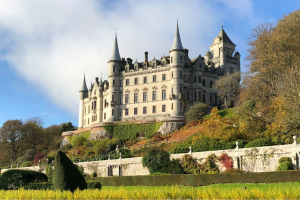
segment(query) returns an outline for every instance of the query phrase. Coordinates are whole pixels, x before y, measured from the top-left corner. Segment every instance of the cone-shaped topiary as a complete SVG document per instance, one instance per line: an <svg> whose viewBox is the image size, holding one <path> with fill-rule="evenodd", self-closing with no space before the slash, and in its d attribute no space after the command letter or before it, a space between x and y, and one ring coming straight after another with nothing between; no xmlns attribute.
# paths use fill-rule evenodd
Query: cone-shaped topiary
<svg viewBox="0 0 300 200"><path fill-rule="evenodd" d="M77 168L72 162L63 152L59 151L56 156L54 162L54 172L53 176L54 180L53 179L54 185L54 189L63 191L64 190L69 190L73 193L75 189L79 188L80 190L87 189L87 184L83 176Z"/></svg>

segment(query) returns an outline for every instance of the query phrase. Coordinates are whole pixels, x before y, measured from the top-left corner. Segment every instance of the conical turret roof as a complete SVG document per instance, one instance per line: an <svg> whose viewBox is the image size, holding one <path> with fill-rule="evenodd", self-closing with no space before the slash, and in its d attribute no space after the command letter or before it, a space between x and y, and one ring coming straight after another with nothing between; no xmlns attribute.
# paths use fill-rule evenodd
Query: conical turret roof
<svg viewBox="0 0 300 200"><path fill-rule="evenodd" d="M121 61L120 53L119 52L117 39L117 35L115 35L115 40L113 50L109 61Z"/></svg>
<svg viewBox="0 0 300 200"><path fill-rule="evenodd" d="M177 21L177 25L176 27L175 34L172 47L171 46L171 51L174 50L183 50L183 48L180 37L179 29L178 24L178 19Z"/></svg>
<svg viewBox="0 0 300 200"><path fill-rule="evenodd" d="M226 33L223 28L222 29L219 34L218 36L220 39L220 43L222 41L227 43L235 45L230 39Z"/></svg>
<svg viewBox="0 0 300 200"><path fill-rule="evenodd" d="M80 91L88 91L85 78L85 74L84 73L84 78L82 86Z"/></svg>

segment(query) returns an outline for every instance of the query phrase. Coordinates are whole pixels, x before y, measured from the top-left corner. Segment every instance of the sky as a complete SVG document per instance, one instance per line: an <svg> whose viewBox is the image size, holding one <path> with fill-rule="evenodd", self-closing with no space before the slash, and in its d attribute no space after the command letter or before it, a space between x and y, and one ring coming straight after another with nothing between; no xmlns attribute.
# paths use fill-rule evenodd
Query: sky
<svg viewBox="0 0 300 200"><path fill-rule="evenodd" d="M39 117L43 119L45 127L56 124L71 122L76 126L78 125L79 91L82 86L84 71L86 75L88 88L94 79L102 75L103 80L108 79L108 61L112 52L114 42L115 32L117 33L119 48L121 57L129 57L140 62L144 60L144 52L149 51L149 61L154 57L160 58L164 55L168 55L173 42L177 18L183 47L189 49L189 55L191 59L200 55L204 56L212 42L221 30L222 22L225 31L236 46L236 50L241 53L241 68L242 72L247 72L247 40L255 26L268 22L276 22L284 16L300 8L300 1L290 0L191 0L187 1L171 0L153 0L149 1L131 0L29 0L0 0L0 128L5 121L12 119L26 120L33 117Z"/></svg>

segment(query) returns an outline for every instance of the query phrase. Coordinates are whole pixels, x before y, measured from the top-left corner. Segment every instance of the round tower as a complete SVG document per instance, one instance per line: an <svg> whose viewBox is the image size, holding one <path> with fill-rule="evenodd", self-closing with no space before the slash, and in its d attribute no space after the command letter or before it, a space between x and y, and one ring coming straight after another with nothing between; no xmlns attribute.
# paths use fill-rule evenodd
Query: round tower
<svg viewBox="0 0 300 200"><path fill-rule="evenodd" d="M79 118L78 129L83 128L84 114L84 99L88 97L88 90L86 84L85 75L84 73L84 78L82 86L80 91L79 92Z"/></svg>
<svg viewBox="0 0 300 200"><path fill-rule="evenodd" d="M115 35L115 40L113 50L109 62L108 60L108 65L109 71L108 69L109 83L109 96L107 97L108 105L107 109L106 110L106 119L103 120L107 122L112 122L117 118L118 108L118 104L117 100L119 100L119 94L120 80L119 75L122 69L122 62L118 48L117 35Z"/></svg>
<svg viewBox="0 0 300 200"><path fill-rule="evenodd" d="M180 92L180 84L183 84L183 76L184 58L185 52L181 42L179 31L178 22L177 20L177 25L176 27L174 40L170 52L169 50L170 56L170 64L172 77L171 82L171 87L174 87L173 91L174 97L172 101L172 107L171 111L170 116L174 117L183 115L183 111L180 108L180 103L183 96L182 92L184 91L182 89Z"/></svg>

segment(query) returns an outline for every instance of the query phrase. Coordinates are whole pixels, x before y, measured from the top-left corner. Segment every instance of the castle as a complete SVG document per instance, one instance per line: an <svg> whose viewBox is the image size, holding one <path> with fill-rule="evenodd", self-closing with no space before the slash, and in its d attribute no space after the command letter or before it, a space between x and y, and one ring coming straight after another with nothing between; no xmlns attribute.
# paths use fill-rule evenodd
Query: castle
<svg viewBox="0 0 300 200"><path fill-rule="evenodd" d="M235 45L222 28L218 36L214 39L209 51L203 57L200 55L194 59L190 59L188 54L189 50L183 47L180 36L177 22L174 40L168 56L164 56L159 59L154 58L151 62L148 58L148 52L145 52L145 57L144 62L134 62L131 58L121 59L116 35L112 53L108 63L108 80L103 80L95 77L95 81L88 90L84 76L82 87L80 91L79 112L79 128L84 128L100 122L109 122L139 119L166 119L170 118L174 120L184 118L184 112L188 111L191 106L200 102L206 103L212 106L216 106L220 105L220 100L217 93L213 88L214 82L221 76L227 73L232 73L236 71L240 71L240 54L235 49Z"/></svg>

